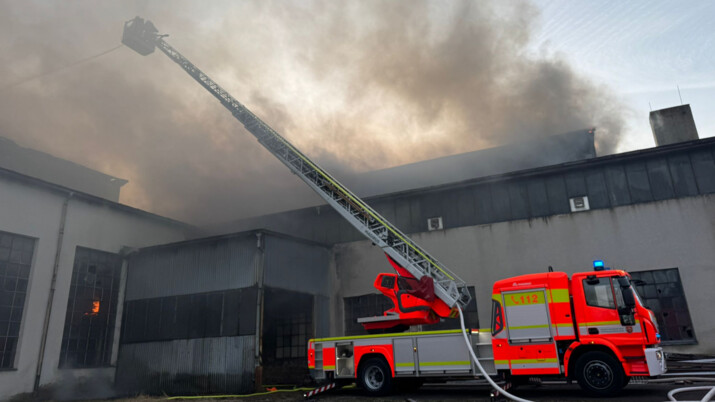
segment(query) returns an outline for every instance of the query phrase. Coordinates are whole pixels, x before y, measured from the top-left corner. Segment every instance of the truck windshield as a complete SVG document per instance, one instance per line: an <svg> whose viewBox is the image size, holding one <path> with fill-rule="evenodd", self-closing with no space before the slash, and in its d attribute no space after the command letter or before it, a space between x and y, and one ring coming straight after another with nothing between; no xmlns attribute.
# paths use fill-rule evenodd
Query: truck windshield
<svg viewBox="0 0 715 402"><path fill-rule="evenodd" d="M631 286L633 290L633 293L639 306L644 307L646 307L645 306L640 297L636 288L632 286Z"/></svg>
<svg viewBox="0 0 715 402"><path fill-rule="evenodd" d="M638 294L636 288L633 286L628 277L614 277L615 281L613 283L616 296L616 302L619 307L625 306L623 295L623 289L630 288L633 292L634 296L638 305L644 306L639 295Z"/></svg>
<svg viewBox="0 0 715 402"><path fill-rule="evenodd" d="M613 286L620 319L622 325L635 325L635 319L632 308L626 306L623 294L624 289L629 289L634 290L631 285L627 277L614 277ZM640 304L640 299L636 301ZM634 296L637 298L634 291Z"/></svg>

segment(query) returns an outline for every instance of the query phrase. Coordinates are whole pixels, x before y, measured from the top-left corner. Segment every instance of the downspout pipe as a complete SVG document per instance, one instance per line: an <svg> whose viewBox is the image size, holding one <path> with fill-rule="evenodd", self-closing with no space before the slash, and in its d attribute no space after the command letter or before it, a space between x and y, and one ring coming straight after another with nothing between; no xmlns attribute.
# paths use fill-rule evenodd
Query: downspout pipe
<svg viewBox="0 0 715 402"><path fill-rule="evenodd" d="M256 244L258 256L256 278L257 293L256 306L255 351L254 386L257 391L261 390L263 384L262 359L262 346L263 325L264 303L264 275L265 253L265 237L263 232L257 232L256 235L257 240Z"/></svg>
<svg viewBox="0 0 715 402"><path fill-rule="evenodd" d="M33 392L38 393L39 389L49 328L50 318L51 317L58 272L65 230L68 206L70 200L75 193L69 191L62 205L55 255L53 265L50 289L48 295L46 310L43 325L40 348L33 389Z"/></svg>

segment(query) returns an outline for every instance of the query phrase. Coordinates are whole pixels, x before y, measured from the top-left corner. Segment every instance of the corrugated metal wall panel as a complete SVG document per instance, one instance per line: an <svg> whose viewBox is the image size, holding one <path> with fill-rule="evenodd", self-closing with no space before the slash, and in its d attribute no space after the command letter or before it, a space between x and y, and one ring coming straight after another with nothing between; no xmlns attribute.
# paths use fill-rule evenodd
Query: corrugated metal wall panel
<svg viewBox="0 0 715 402"><path fill-rule="evenodd" d="M637 153L625 158L615 160L601 159L581 165L564 166L556 170L523 172L526 176L489 178L483 182L468 183L461 187L408 192L371 198L365 201L407 234L427 231L426 219L442 215L445 229L503 221L570 213L569 197L588 195L591 209L609 208L672 198L715 193L715 144L711 143L693 150L677 149L665 154L648 151ZM330 244L360 240L365 238L341 217L334 213L329 215L323 212L327 205L273 215L256 220L253 227L271 227L276 222L289 222L281 226L280 232Z"/></svg>
<svg viewBox="0 0 715 402"><path fill-rule="evenodd" d="M255 236L250 235L245 237L218 239L211 241L185 244L174 247L152 248L141 251L135 256L131 258L128 267L128 274L125 300L132 300L198 293L249 287L255 283L255 275L258 258Z"/></svg>
<svg viewBox="0 0 715 402"><path fill-rule="evenodd" d="M265 286L297 291L297 292L329 295L328 283L329 251L326 247L304 243L278 237L266 235L266 244L264 278Z"/></svg>
<svg viewBox="0 0 715 402"><path fill-rule="evenodd" d="M651 191L655 200L660 200L672 198L675 196L673 185L667 163L666 159L662 158L648 160L646 165Z"/></svg>
<svg viewBox="0 0 715 402"><path fill-rule="evenodd" d="M705 149L696 151L690 153L690 158L700 194L706 194L715 192L715 160L711 149Z"/></svg>
<svg viewBox="0 0 715 402"><path fill-rule="evenodd" d="M632 202L637 203L649 202L653 200L650 183L645 164L644 162L636 162L625 164L626 175L628 182Z"/></svg>
<svg viewBox="0 0 715 402"><path fill-rule="evenodd" d="M251 336L209 338L145 343L125 344L121 346L117 368L116 382L119 392L123 394L148 393L152 394L187 395L225 393L243 393L252 390L255 361L254 354L255 338Z"/></svg>
<svg viewBox="0 0 715 402"><path fill-rule="evenodd" d="M610 204L606 183L603 171L600 169L591 169L586 172L586 184L588 191L589 204L591 209L602 208L607 208Z"/></svg>
<svg viewBox="0 0 715 402"><path fill-rule="evenodd" d="M692 196L698 194L698 190L689 156L686 153L668 156L668 161L676 195L681 197Z"/></svg>

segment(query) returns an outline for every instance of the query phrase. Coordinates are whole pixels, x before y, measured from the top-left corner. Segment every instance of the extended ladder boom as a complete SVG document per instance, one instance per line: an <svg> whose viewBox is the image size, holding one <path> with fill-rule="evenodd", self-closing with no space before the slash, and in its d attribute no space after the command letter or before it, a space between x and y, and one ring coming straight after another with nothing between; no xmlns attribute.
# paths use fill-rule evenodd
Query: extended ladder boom
<svg viewBox="0 0 715 402"><path fill-rule="evenodd" d="M150 54L156 46L220 101L247 130L256 137L261 144L305 182L345 219L417 279L427 275L434 280L435 295L452 308L458 304L464 309L469 302L470 296L466 284L430 254L415 243L359 198L351 192L250 111L176 50L167 43L150 22L138 17L126 23L122 40L124 44L143 55Z"/></svg>

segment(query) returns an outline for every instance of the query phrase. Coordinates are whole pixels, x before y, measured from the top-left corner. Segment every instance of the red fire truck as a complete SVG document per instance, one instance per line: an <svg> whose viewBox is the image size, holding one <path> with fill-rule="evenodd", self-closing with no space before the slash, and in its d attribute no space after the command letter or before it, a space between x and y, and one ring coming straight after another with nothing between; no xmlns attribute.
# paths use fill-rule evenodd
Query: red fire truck
<svg viewBox="0 0 715 402"><path fill-rule="evenodd" d="M513 381L536 376L549 376L575 379L583 389L600 396L614 395L626 385L631 377L661 375L666 369L654 313L644 307L630 283L628 273L620 270L604 270L600 264L597 271L573 274L571 278L564 272L537 273L500 280L493 285L491 330L469 330L471 344L488 374ZM460 330L450 331L412 332L318 339L309 341L308 365L314 378L320 380L355 381L370 394L388 393L393 387L405 384L413 386L429 380L471 379L480 374L470 356ZM379 288L384 292L404 292L407 284L395 284L391 289Z"/></svg>
<svg viewBox="0 0 715 402"><path fill-rule="evenodd" d="M125 23L122 43L142 55L149 55L158 49L176 63L212 95L272 154L319 195L349 223L384 252L396 273L378 275L374 286L393 301L394 306L382 315L357 320L369 331L379 331L384 333L365 336L318 339L309 342L309 366L315 378L321 380L356 381L370 393L376 394L388 392L394 383L415 385L432 378L472 378L476 375L477 362L470 358L470 348L476 348L477 360L489 368L489 375L519 376L554 375L577 379L583 387L601 395L613 394L625 385L630 377L662 374L665 366L653 314L640 303L625 272L605 270L576 274L570 279L563 273L547 273L522 276L496 282L493 293L493 323L491 331L470 330L468 335L459 331L415 332L399 333L410 327L433 324L447 318L454 318L471 300L467 284L431 254L418 245L259 118L164 40L165 36L149 21L137 17Z"/></svg>

